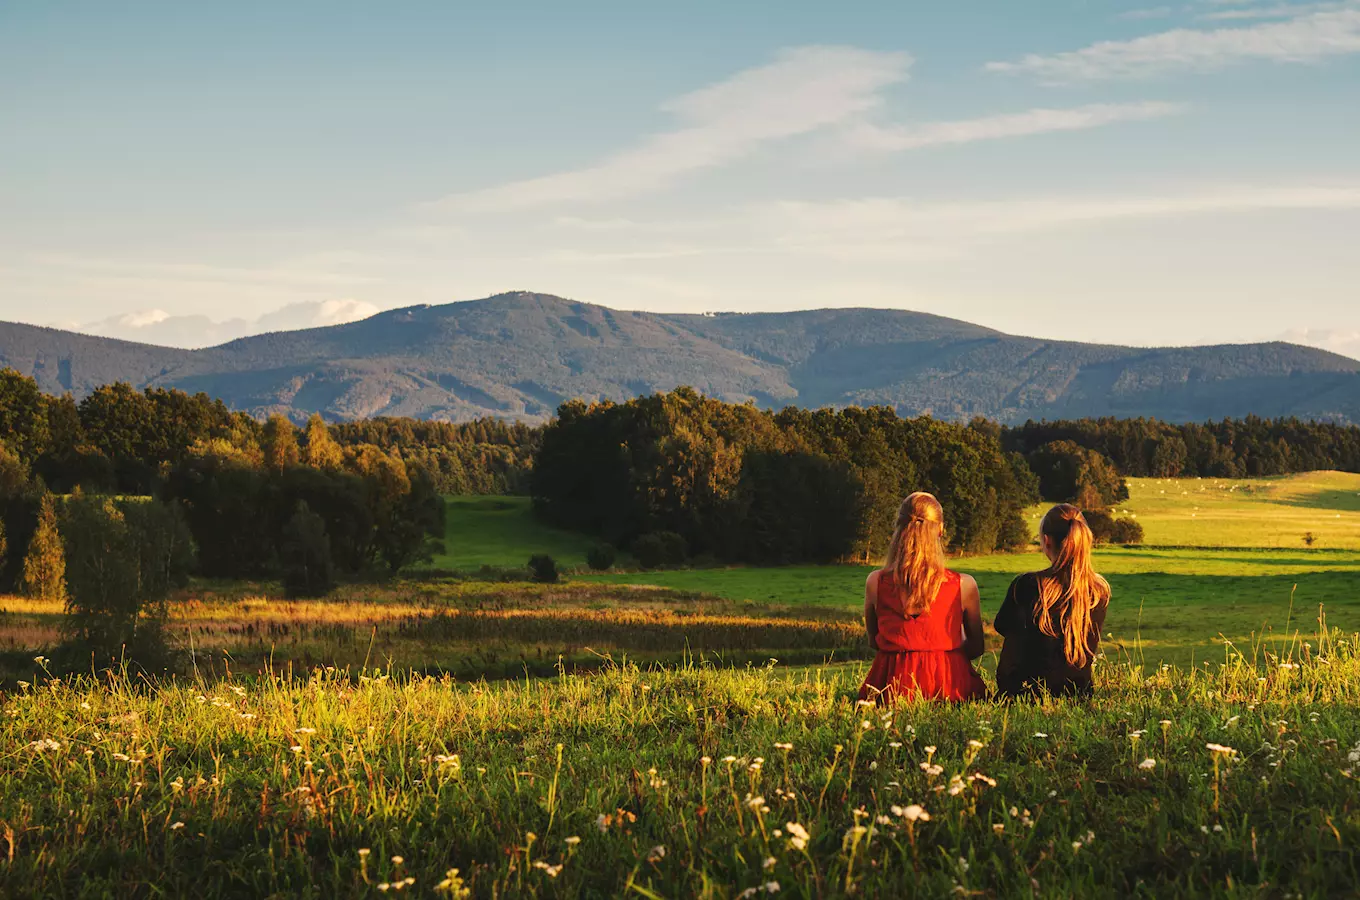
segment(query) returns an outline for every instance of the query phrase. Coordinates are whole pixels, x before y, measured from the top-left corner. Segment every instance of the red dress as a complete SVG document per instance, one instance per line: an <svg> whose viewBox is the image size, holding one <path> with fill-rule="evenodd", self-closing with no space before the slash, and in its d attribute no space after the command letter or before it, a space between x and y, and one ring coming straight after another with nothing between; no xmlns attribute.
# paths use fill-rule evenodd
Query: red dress
<svg viewBox="0 0 1360 900"><path fill-rule="evenodd" d="M987 688L963 652L961 581L959 574L950 572L931 606L924 612L914 617L905 615L902 592L892 573L884 571L879 576L876 609L878 630L876 643L878 652L859 694L860 699L889 703L897 699L927 698L960 701L985 697Z"/></svg>

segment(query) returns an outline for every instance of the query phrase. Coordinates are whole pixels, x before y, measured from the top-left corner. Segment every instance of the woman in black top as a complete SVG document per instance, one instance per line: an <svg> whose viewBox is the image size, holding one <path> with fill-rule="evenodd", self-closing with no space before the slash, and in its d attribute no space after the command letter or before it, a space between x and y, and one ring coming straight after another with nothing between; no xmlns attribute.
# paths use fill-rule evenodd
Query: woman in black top
<svg viewBox="0 0 1360 900"><path fill-rule="evenodd" d="M1089 696L1093 691L1091 669L1108 607L1111 589L1105 579L1095 572L1091 560L1093 536L1079 509L1066 504L1055 507L1045 516L1040 531L1041 547L1052 565L1040 572L1021 575L1013 581L993 626L1005 638L997 670L998 693L1010 697L1042 695Z"/></svg>

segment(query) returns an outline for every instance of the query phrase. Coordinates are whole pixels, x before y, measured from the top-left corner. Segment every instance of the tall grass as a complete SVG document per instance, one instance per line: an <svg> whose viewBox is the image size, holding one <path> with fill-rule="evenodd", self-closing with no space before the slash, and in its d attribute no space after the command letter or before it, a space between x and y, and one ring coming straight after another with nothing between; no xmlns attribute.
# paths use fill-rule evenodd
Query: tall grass
<svg viewBox="0 0 1360 900"><path fill-rule="evenodd" d="M7 896L373 896L393 894L562 897L923 896L1344 896L1360 885L1360 636L1338 640L1325 632L1287 657L1247 659L1226 647L1222 663L1189 671L1101 664L1099 697L1087 702L860 707L852 699L860 667L802 669L614 666L598 674L487 685L369 670L155 683L128 676L47 681L38 662L32 684L0 699L0 894Z"/></svg>

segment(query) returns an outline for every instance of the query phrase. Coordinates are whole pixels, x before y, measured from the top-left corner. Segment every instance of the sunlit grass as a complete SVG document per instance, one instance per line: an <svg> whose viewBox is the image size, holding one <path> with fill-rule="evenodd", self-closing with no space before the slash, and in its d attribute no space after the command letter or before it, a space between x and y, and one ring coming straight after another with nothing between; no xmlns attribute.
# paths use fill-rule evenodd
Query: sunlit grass
<svg viewBox="0 0 1360 900"><path fill-rule="evenodd" d="M318 671L302 681L271 677L151 684L129 677L47 683L35 662L35 684L0 700L0 891L7 896L133 895L256 896L381 896L404 890L427 897L460 885L475 896L730 898L744 895L812 897L972 894L996 896L1346 896L1360 878L1354 849L1360 838L1360 667L1354 637L1340 642L1323 635L1279 658L1252 651L1192 672L1158 668L1146 676L1109 662L1098 665L1099 695L1093 703L909 705L890 712L858 708L851 700L862 666L805 669L611 668L594 675L483 684L379 672Z"/></svg>

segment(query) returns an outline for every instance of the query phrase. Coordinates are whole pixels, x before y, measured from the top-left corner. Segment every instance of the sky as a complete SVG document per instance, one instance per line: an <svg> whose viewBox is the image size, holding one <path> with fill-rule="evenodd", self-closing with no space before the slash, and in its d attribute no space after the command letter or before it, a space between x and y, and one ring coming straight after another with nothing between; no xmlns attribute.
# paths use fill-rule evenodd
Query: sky
<svg viewBox="0 0 1360 900"><path fill-rule="evenodd" d="M619 308L662 312L759 311L860 306L926 311L1035 337L1143 345L1176 345L1285 339L1360 355L1360 1L1190 0L1166 5L1058 0L935 2L517 2L89 2L0 0L0 318L179 346L206 346L249 333L351 321L383 309L466 300L526 289Z"/></svg>

